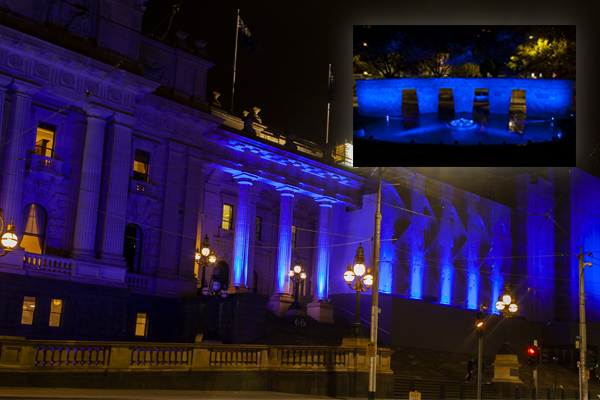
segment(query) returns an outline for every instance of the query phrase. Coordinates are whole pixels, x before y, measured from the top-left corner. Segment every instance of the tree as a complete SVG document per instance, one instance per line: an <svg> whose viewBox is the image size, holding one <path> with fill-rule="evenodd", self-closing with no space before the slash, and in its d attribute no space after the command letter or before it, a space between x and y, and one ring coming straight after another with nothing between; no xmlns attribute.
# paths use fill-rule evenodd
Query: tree
<svg viewBox="0 0 600 400"><path fill-rule="evenodd" d="M521 44L523 40L522 36L512 31L510 27L483 27L477 27L477 32L468 41L466 46L470 49L472 61L480 65L480 73L484 76L488 74L496 78L508 71L508 64L517 48Z"/></svg>
<svg viewBox="0 0 600 400"><path fill-rule="evenodd" d="M391 78L398 77L403 69L407 68L409 60L405 43L405 35L393 27L381 26L356 26L354 32L354 60L357 65L363 69L368 70L372 68L378 71L386 78Z"/></svg>
<svg viewBox="0 0 600 400"><path fill-rule="evenodd" d="M543 78L547 78L556 77L564 79L575 79L576 75L576 45L573 27L544 27L539 32L532 40L518 46L508 65L513 70L516 75L526 77L532 73L536 75L541 73Z"/></svg>

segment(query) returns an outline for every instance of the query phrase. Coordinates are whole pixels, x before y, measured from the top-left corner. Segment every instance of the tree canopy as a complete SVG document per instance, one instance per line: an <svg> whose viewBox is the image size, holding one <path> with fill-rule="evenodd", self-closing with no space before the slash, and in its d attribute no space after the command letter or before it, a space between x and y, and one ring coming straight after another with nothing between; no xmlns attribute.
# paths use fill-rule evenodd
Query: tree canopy
<svg viewBox="0 0 600 400"><path fill-rule="evenodd" d="M357 67L372 74L379 74L386 78L405 76L463 76L467 77L482 76L510 76L528 78L533 73L535 77L549 78L553 77L575 79L575 26L354 26L354 62Z"/></svg>

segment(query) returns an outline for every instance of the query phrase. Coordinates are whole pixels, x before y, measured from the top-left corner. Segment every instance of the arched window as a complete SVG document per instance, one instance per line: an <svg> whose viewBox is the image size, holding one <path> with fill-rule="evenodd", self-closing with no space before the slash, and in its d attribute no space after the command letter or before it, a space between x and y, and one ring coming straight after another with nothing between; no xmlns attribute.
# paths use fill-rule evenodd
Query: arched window
<svg viewBox="0 0 600 400"><path fill-rule="evenodd" d="M23 230L22 232L23 238L20 245L29 253L43 254L45 246L45 239L47 215L42 206L33 203L26 206L23 215Z"/></svg>
<svg viewBox="0 0 600 400"><path fill-rule="evenodd" d="M126 225L125 232L125 237L123 251L123 255L125 258L127 265L129 271L138 273L141 272L141 262L142 240L142 232L138 225L131 223Z"/></svg>

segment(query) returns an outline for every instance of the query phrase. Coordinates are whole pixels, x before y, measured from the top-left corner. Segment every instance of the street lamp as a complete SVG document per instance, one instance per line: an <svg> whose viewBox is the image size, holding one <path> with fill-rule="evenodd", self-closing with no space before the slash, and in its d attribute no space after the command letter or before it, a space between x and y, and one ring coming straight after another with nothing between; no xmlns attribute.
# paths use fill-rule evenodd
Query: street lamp
<svg viewBox="0 0 600 400"><path fill-rule="evenodd" d="M210 265L215 263L216 257L214 251L210 250L209 240L206 234L205 237L201 245L201 249L196 248L195 261L198 266L202 266L201 290L202 290L206 284L205 279L205 271L206 267Z"/></svg>
<svg viewBox="0 0 600 400"><path fill-rule="evenodd" d="M288 274L290 278L294 283L294 300L288 309L294 312L297 310L302 312L302 308L300 304L298 299L299 295L299 286L300 282L303 282L306 278L306 272L302 267L300 261L297 259L293 266L290 270Z"/></svg>
<svg viewBox="0 0 600 400"><path fill-rule="evenodd" d="M205 336L203 340L209 342L222 342L217 330L217 319L219 300L227 298L228 294L226 285L222 284L220 270L215 267L209 283L204 285L201 290L201 294L206 297L210 296L210 302L212 307L211 318L211 324L209 333Z"/></svg>
<svg viewBox="0 0 600 400"><path fill-rule="evenodd" d="M12 248L17 245L18 239L17 235L13 232L15 231L14 221L11 219L11 223L8 225L6 233L3 234L0 241L4 247L3 252L0 256L4 256L11 252ZM4 231L4 226L5 224L2 212L2 209L0 209L0 232Z"/></svg>
<svg viewBox="0 0 600 400"><path fill-rule="evenodd" d="M501 312L502 316L507 317L511 317L515 315L518 310L517 304L515 303L516 299L513 299L510 294L510 289L507 283L505 286L504 294L498 298L499 299L496 304L496 308Z"/></svg>
<svg viewBox="0 0 600 400"><path fill-rule="evenodd" d="M350 262L348 265L347 270L344 274L344 279L351 289L356 291L355 319L350 334L354 337L367 337L364 332L360 323L360 296L361 292L366 291L373 285L373 276L371 273L371 269L367 269L365 264L364 249L359 242L353 266Z"/></svg>

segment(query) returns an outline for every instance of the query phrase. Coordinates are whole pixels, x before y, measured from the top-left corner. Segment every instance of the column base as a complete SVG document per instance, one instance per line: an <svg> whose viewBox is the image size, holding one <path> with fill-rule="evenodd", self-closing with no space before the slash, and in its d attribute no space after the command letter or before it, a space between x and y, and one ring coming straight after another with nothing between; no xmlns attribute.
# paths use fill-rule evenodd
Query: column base
<svg viewBox="0 0 600 400"><path fill-rule="evenodd" d="M268 309L281 318L284 315L293 301L293 299L291 295L284 293L274 293L270 298L267 305Z"/></svg>
<svg viewBox="0 0 600 400"><path fill-rule="evenodd" d="M517 385L523 383L519 378L519 369L520 365L516 354L496 354L495 359L493 364L494 368L494 378L492 379L492 383L507 383Z"/></svg>
<svg viewBox="0 0 600 400"><path fill-rule="evenodd" d="M326 300L320 300L316 299L307 304L307 314L314 319L319 322L330 323L334 323L333 312L334 306Z"/></svg>
<svg viewBox="0 0 600 400"><path fill-rule="evenodd" d="M245 286L231 286L227 287L228 294L243 293L248 293L251 291Z"/></svg>
<svg viewBox="0 0 600 400"><path fill-rule="evenodd" d="M78 249L76 249L71 252L71 257L72 257L77 260L95 260L97 261L96 253L94 251Z"/></svg>

